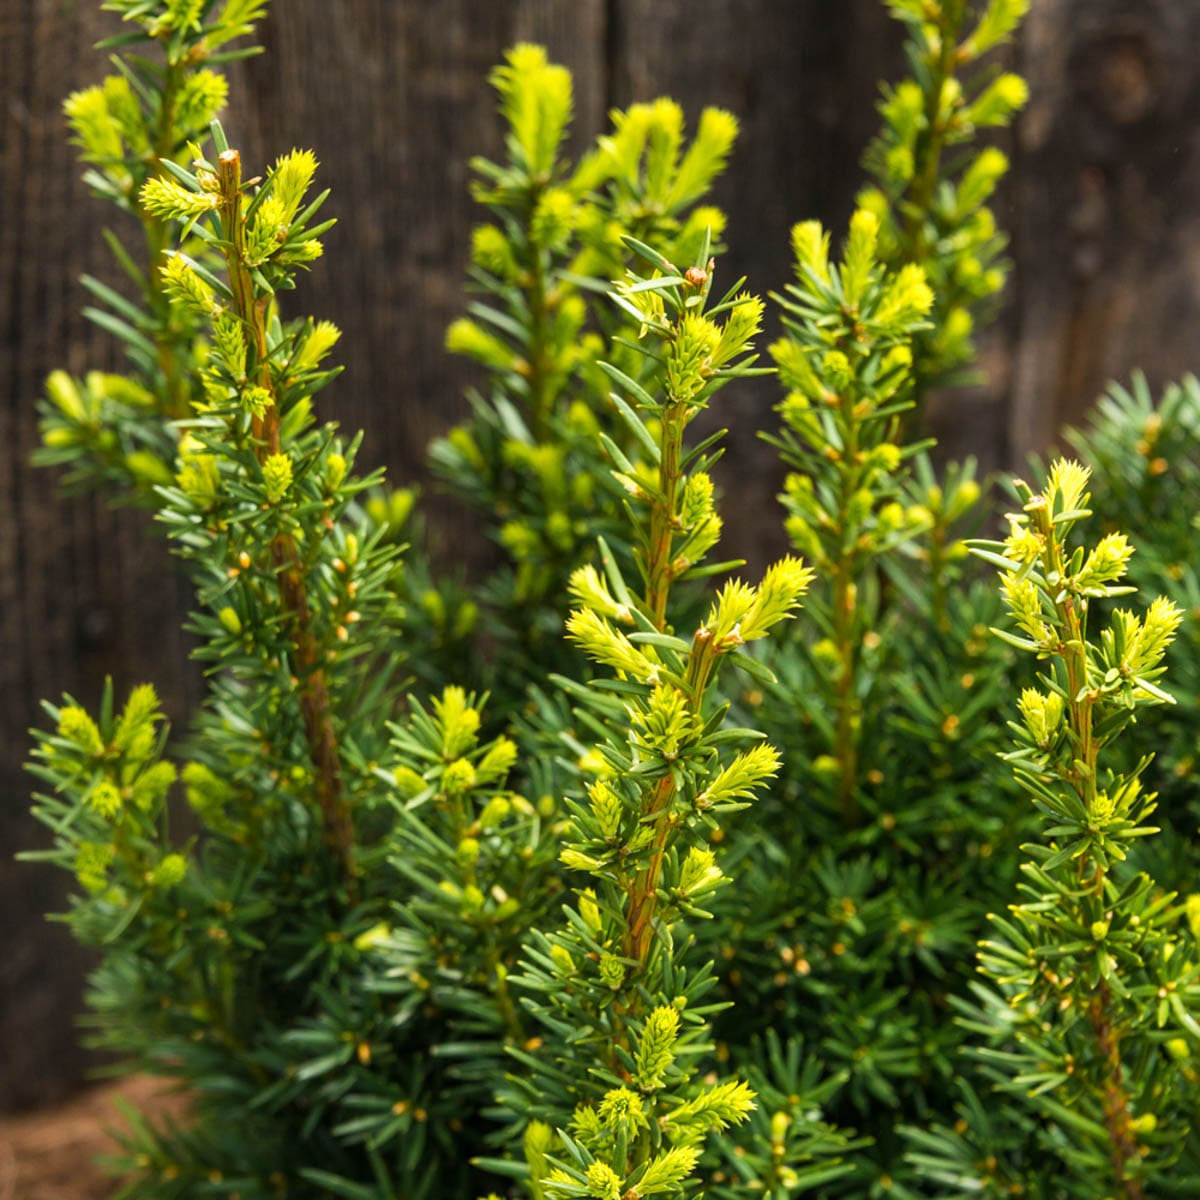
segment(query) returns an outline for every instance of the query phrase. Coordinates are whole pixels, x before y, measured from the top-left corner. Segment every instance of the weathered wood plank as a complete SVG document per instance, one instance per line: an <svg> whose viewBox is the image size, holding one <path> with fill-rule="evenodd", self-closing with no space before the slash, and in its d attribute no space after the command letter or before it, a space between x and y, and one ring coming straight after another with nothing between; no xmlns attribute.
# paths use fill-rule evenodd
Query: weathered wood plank
<svg viewBox="0 0 1200 1200"><path fill-rule="evenodd" d="M95 212L80 186L60 113L63 93L98 78L104 67L89 49L105 27L92 6L70 7L53 0L24 4L9 1L0 20L2 211L0 226L0 467L0 847L0 895L5 951L0 963L0 1104L11 1107L58 1093L77 1076L82 1061L74 1028L83 958L61 926L46 926L42 913L62 908L66 883L54 872L13 864L12 853L43 841L28 815L29 780L19 768L27 750L26 728L40 719L39 698L57 698L65 690L95 698L107 673L123 681L157 678L174 715L185 712L196 689L179 623L184 598L158 539L138 513L114 513L90 501L62 501L55 478L28 465L37 440L32 405L47 371L63 364L78 372L115 363L109 342L80 317L79 274L107 269L91 223Z"/></svg>
<svg viewBox="0 0 1200 1200"><path fill-rule="evenodd" d="M1052 440L1062 422L1078 420L1109 378L1123 379L1140 364L1155 385L1200 367L1200 128L1200 70L1194 48L1200 43L1200 6L1160 0L1131 5L1118 0L1036 0L1020 46L1019 67L1030 83L1031 103L1019 126L1014 251L1016 261L1014 378L1008 425L1013 459Z"/></svg>

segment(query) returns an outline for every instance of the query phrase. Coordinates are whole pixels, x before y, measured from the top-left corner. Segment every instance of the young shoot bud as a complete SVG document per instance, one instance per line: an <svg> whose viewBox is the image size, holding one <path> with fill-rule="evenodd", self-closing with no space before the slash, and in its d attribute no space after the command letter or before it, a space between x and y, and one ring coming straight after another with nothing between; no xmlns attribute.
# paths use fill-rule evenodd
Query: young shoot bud
<svg viewBox="0 0 1200 1200"><path fill-rule="evenodd" d="M155 735L155 725L161 718L157 694L152 684L142 684L132 689L117 724L112 741L114 748L127 753L134 759L147 757L152 747Z"/></svg>
<svg viewBox="0 0 1200 1200"><path fill-rule="evenodd" d="M180 87L176 103L175 120L180 128L188 130L202 130L207 128L225 106L228 97L229 85L225 76L211 69L202 69L191 74Z"/></svg>
<svg viewBox="0 0 1200 1200"><path fill-rule="evenodd" d="M991 0L981 17L975 29L965 44L972 55L980 55L1008 40L1028 11L1030 0Z"/></svg>
<svg viewBox="0 0 1200 1200"><path fill-rule="evenodd" d="M1005 73L992 82L974 102L965 111L964 118L969 124L979 127L1000 126L1008 124L1014 114L1024 106L1028 99L1028 87L1023 78L1015 74Z"/></svg>
<svg viewBox="0 0 1200 1200"><path fill-rule="evenodd" d="M269 198L279 205L277 220L279 225L290 226L299 211L300 205L314 177L318 164L314 154L309 150L294 150L280 157L270 172L272 190Z"/></svg>
<svg viewBox="0 0 1200 1200"><path fill-rule="evenodd" d="M167 854L152 871L150 881L153 887L165 889L175 886L182 881L187 872L187 865L186 860L181 854Z"/></svg>
<svg viewBox="0 0 1200 1200"><path fill-rule="evenodd" d="M77 880L90 893L97 894L104 891L108 885L108 869L116 856L116 847L110 843L81 842L76 853L74 869Z"/></svg>
<svg viewBox="0 0 1200 1200"><path fill-rule="evenodd" d="M750 349L750 340L760 331L764 305L760 298L743 293L732 308L721 331L720 339L712 355L713 367L719 367Z"/></svg>
<svg viewBox="0 0 1200 1200"><path fill-rule="evenodd" d="M466 693L461 687L452 686L445 688L440 698L435 698L432 703L436 720L442 734L442 752L445 760L453 760L468 750L474 744L481 722L480 712L469 703Z"/></svg>
<svg viewBox="0 0 1200 1200"><path fill-rule="evenodd" d="M665 1125L670 1131L672 1140L686 1144L697 1144L709 1131L722 1131L730 1126L742 1123L756 1107L754 1093L744 1081L728 1081L710 1088L670 1112L665 1119Z"/></svg>
<svg viewBox="0 0 1200 1200"><path fill-rule="evenodd" d="M607 585L593 565L586 565L574 571L569 580L569 592L573 600L585 607L603 616L624 624L632 624L634 619L631 611L628 606L618 603L612 595Z"/></svg>
<svg viewBox="0 0 1200 1200"><path fill-rule="evenodd" d="M755 590L742 580L731 580L725 584L711 608L705 624L719 646L728 638L734 646L742 644L745 640L740 631L740 624L755 604L756 596Z"/></svg>
<svg viewBox="0 0 1200 1200"><path fill-rule="evenodd" d="M269 408L274 407L274 398L268 389L259 385L252 385L242 390L239 397L243 408L249 415L261 420Z"/></svg>
<svg viewBox="0 0 1200 1200"><path fill-rule="evenodd" d="M718 773L706 789L696 797L696 807L703 810L730 810L745 807L743 802L753 799L755 790L778 773L781 762L778 752L768 743L762 742L736 757Z"/></svg>
<svg viewBox="0 0 1200 1200"><path fill-rule="evenodd" d="M910 263L904 265L892 278L876 314L876 319L884 324L906 326L925 316L933 307L934 295L926 280L925 272L918 264Z"/></svg>
<svg viewBox="0 0 1200 1200"><path fill-rule="evenodd" d="M614 991L618 990L624 985L626 974L626 968L621 959L610 953L606 952L601 955L598 971L601 983L606 987Z"/></svg>
<svg viewBox="0 0 1200 1200"><path fill-rule="evenodd" d="M119 126L110 110L104 87L99 85L71 93L64 102L63 108L73 135L72 141L82 151L82 160L98 165L110 165L123 159L124 153Z"/></svg>
<svg viewBox="0 0 1200 1200"><path fill-rule="evenodd" d="M609 1164L598 1160L589 1164L586 1175L587 1183L587 1195L598 1200L619 1200L623 1189L621 1179Z"/></svg>
<svg viewBox="0 0 1200 1200"><path fill-rule="evenodd" d="M518 273L519 269L516 263L511 246L501 229L494 225L478 225L472 232L472 261L484 270L503 280L512 280Z"/></svg>
<svg viewBox="0 0 1200 1200"><path fill-rule="evenodd" d="M59 736L72 743L85 754L91 757L97 757L104 753L104 744L99 730L95 722L85 710L77 706L67 706L60 711L57 729Z"/></svg>
<svg viewBox="0 0 1200 1200"><path fill-rule="evenodd" d="M1074 581L1074 586L1082 593L1102 596L1107 593L1105 585L1113 583L1123 577L1128 563L1134 552L1134 548L1123 533L1114 532L1104 536L1091 552Z"/></svg>
<svg viewBox="0 0 1200 1200"><path fill-rule="evenodd" d="M264 490L269 503L278 504L290 488L293 480L293 466L290 457L284 453L269 455L262 464Z"/></svg>
<svg viewBox="0 0 1200 1200"><path fill-rule="evenodd" d="M691 203L705 193L714 178L723 171L729 154L738 134L738 121L732 113L719 108L706 108L702 113L695 137L679 165L666 200L667 207L672 210Z"/></svg>
<svg viewBox="0 0 1200 1200"><path fill-rule="evenodd" d="M839 350L829 350L821 356L821 369L829 389L837 394L849 388L854 378L853 368L847 355Z"/></svg>
<svg viewBox="0 0 1200 1200"><path fill-rule="evenodd" d="M477 781L482 784L502 781L509 773L516 761L518 754L517 746L509 737L501 736L490 745L476 768Z"/></svg>
<svg viewBox="0 0 1200 1200"><path fill-rule="evenodd" d="M689 312L682 319L667 351L666 374L666 389L672 403L687 403L705 387L711 377L714 367L714 356L721 341L721 332L715 324L699 314Z"/></svg>
<svg viewBox="0 0 1200 1200"><path fill-rule="evenodd" d="M212 329L213 345L218 356L235 382L240 382L245 379L246 371L247 345L243 325L237 316L226 309L217 313Z"/></svg>
<svg viewBox="0 0 1200 1200"><path fill-rule="evenodd" d="M630 642L626 636L612 628L605 619L590 609L580 609L572 612L567 622L567 635L590 657L641 682L646 682L658 676L658 666Z"/></svg>
<svg viewBox="0 0 1200 1200"><path fill-rule="evenodd" d="M959 183L957 193L957 206L960 215L965 215L986 202L993 193L998 182L1008 170L1009 164L1007 156L998 148L988 147L979 153L964 173Z"/></svg>
<svg viewBox="0 0 1200 1200"><path fill-rule="evenodd" d="M796 273L801 284L806 286L810 284L809 271L825 284L829 281L829 250L830 238L819 222L810 220L796 224L791 231L791 237Z"/></svg>
<svg viewBox="0 0 1200 1200"><path fill-rule="evenodd" d="M673 1007L661 1006L652 1010L647 1018L639 1039L635 1059L634 1078L639 1088L646 1092L664 1087L666 1073L674 1061L674 1050L679 1032L680 1013Z"/></svg>
<svg viewBox="0 0 1200 1200"><path fill-rule="evenodd" d="M320 321L313 325L292 365L296 371L308 371L317 369L341 338L341 331L332 321Z"/></svg>
<svg viewBox="0 0 1200 1200"><path fill-rule="evenodd" d="M618 836L623 810L623 806L620 796L609 784L602 780L597 780L589 788L588 792L594 818L603 836L611 840Z"/></svg>
<svg viewBox="0 0 1200 1200"><path fill-rule="evenodd" d="M140 202L145 211L161 219L189 220L215 209L219 202L219 197L213 193L192 191L173 180L154 176L144 184L140 193Z"/></svg>
<svg viewBox="0 0 1200 1200"><path fill-rule="evenodd" d="M565 188L548 188L538 199L530 224L530 236L538 246L557 253L564 249L577 222L577 216L574 198Z"/></svg>
<svg viewBox="0 0 1200 1200"><path fill-rule="evenodd" d="M1162 596L1155 598L1142 620L1126 610L1116 610L1113 615L1113 629L1120 627L1116 637L1116 645L1123 647L1120 665L1123 673L1134 678L1147 676L1157 668L1183 620L1183 612L1168 598Z"/></svg>
<svg viewBox="0 0 1200 1200"><path fill-rule="evenodd" d="M1025 565L1037 562L1042 555L1045 545L1045 538L1030 526L1025 517L1008 514L1010 531L1004 543L1006 557L1012 561Z"/></svg>
<svg viewBox="0 0 1200 1200"><path fill-rule="evenodd" d="M549 63L543 47L521 43L506 53L506 63L493 70L489 80L500 96L500 108L510 127L512 145L523 168L536 180L548 177L553 168L572 110L572 81L570 73L564 67Z"/></svg>
<svg viewBox="0 0 1200 1200"><path fill-rule="evenodd" d="M167 793L177 778L177 772L175 766L169 762L159 761L148 766L133 783L131 793L134 804L141 812L153 812L165 798Z"/></svg>
<svg viewBox="0 0 1200 1200"><path fill-rule="evenodd" d="M491 369L505 371L513 369L516 362L515 352L498 337L486 331L474 321L468 318L460 318L451 323L446 333L445 346L449 352L469 357Z"/></svg>
<svg viewBox="0 0 1200 1200"><path fill-rule="evenodd" d="M684 858L677 887L678 893L686 898L693 899L712 891L723 881L724 875L716 864L714 852L708 848L692 847Z"/></svg>
<svg viewBox="0 0 1200 1200"><path fill-rule="evenodd" d="M347 461L342 454L335 452L330 452L325 459L325 486L329 493L336 492L341 485L345 478L348 467Z"/></svg>
<svg viewBox="0 0 1200 1200"><path fill-rule="evenodd" d="M814 577L814 572L804 566L801 560L793 556L786 556L769 567L754 595L753 601L741 624L741 637L746 641L762 638L776 623L792 616Z"/></svg>
<svg viewBox="0 0 1200 1200"><path fill-rule="evenodd" d="M1062 722L1064 707L1062 697L1056 693L1044 694L1035 689L1025 688L1018 701L1018 706L1027 728L1040 749L1045 750L1051 745Z"/></svg>
<svg viewBox="0 0 1200 1200"><path fill-rule="evenodd" d="M627 710L640 745L652 754L658 755L668 762L673 762L698 733L698 723L689 710L687 699L679 689L671 685L662 684L655 687L651 693L648 705L630 705Z"/></svg>
<svg viewBox="0 0 1200 1200"><path fill-rule="evenodd" d="M679 1188L695 1169L701 1154L700 1148L692 1146L676 1146L660 1154L651 1160L630 1190L640 1197L648 1197L656 1194L672 1192Z"/></svg>
<svg viewBox="0 0 1200 1200"><path fill-rule="evenodd" d="M1019 626L1031 640L1041 647L1047 647L1054 643L1054 634L1044 620L1040 596L1036 585L1030 580L1009 572L1002 575L1002 590L1010 612Z"/></svg>
<svg viewBox="0 0 1200 1200"><path fill-rule="evenodd" d="M110 820L115 819L122 809L122 801L119 789L109 779L104 779L95 785L87 795L86 799L87 805L104 818Z"/></svg>
<svg viewBox="0 0 1200 1200"><path fill-rule="evenodd" d="M858 306L870 281L872 271L875 265L879 230L879 219L874 213L860 208L851 218L850 229L844 252L841 277L845 305L852 310Z"/></svg>

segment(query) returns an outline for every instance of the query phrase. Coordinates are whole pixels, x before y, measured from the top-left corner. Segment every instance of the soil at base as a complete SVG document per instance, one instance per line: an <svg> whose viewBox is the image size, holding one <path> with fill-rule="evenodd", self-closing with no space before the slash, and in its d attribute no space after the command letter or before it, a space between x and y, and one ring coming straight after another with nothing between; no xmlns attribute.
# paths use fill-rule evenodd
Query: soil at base
<svg viewBox="0 0 1200 1200"><path fill-rule="evenodd" d="M164 1094L163 1080L146 1077L136 1077L91 1089L65 1103L28 1114L0 1118L0 1200L109 1200L119 1184L94 1161L99 1156L111 1154L118 1148L108 1131L121 1122L115 1099L121 1097L148 1114L182 1111L183 1103L180 1097Z"/></svg>

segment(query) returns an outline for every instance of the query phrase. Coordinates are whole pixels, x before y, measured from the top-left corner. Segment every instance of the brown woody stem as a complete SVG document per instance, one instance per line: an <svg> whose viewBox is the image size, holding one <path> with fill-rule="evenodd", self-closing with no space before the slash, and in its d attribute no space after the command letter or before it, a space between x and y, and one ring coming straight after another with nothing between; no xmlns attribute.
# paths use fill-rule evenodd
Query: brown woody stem
<svg viewBox="0 0 1200 1200"><path fill-rule="evenodd" d="M652 503L646 581L646 604L656 629L662 632L666 626L666 609L672 574L672 551L685 407L677 403L668 405L663 415L663 446L659 472L659 495ZM643 819L653 823L654 835L648 864L636 876L629 893L628 922L624 942L624 955L643 966L649 951L657 902L657 889L670 828L668 819L675 790L674 778L668 772L651 790L643 810Z"/></svg>
<svg viewBox="0 0 1200 1200"><path fill-rule="evenodd" d="M673 542L678 523L677 509L683 434L687 418L686 403L670 402L664 411L658 497L652 502L646 581L646 605L656 629L665 632L667 603L674 572ZM643 966L650 949L660 874L671 828L670 814L675 791L674 777L668 773L651 789L643 810L643 820L652 823L654 832L649 861L637 875L629 892L628 922L624 944L624 955ZM706 628L696 633L689 665L689 708L698 715L711 666L711 636Z"/></svg>
<svg viewBox="0 0 1200 1200"><path fill-rule="evenodd" d="M1116 1183L1125 1200L1143 1200L1144 1193L1141 1181L1127 1176L1128 1167L1140 1158L1141 1150L1133 1129L1127 1096L1124 1088L1118 1035L1108 1019L1111 997L1107 985L1102 982L1089 1009L1089 1019L1105 1065L1106 1079L1103 1086L1102 1099L1105 1126L1108 1131L1112 1164Z"/></svg>
<svg viewBox="0 0 1200 1200"><path fill-rule="evenodd" d="M294 538L280 533L272 542L272 560L278 576L281 600L289 617L299 704L315 778L315 793L322 815L326 843L340 864L352 890L354 886L353 827L342 784L339 752L327 680L320 647L312 628L303 563ZM268 298L256 299L251 273L245 263L240 154L232 149L221 153L218 162L220 212L226 244L226 258L234 308L252 339L257 382L271 397L262 417L253 418L252 430L260 463L280 449L280 420L275 387L270 372L265 324Z"/></svg>

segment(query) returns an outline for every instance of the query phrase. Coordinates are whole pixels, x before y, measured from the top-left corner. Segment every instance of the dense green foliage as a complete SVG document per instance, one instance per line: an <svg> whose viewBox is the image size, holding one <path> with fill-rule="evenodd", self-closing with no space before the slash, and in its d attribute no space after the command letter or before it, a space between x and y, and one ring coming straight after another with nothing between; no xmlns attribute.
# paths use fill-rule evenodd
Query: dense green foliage
<svg viewBox="0 0 1200 1200"><path fill-rule="evenodd" d="M358 443L314 416L339 331L286 310L325 229L314 154L294 150L253 179L215 119L227 94L219 63L242 54L266 0L110 0L130 32L109 42L117 74L65 104L93 191L125 212L125 233L104 235L128 281L122 293L92 279L96 320L126 348L128 373L48 380L42 460L153 512L196 587L192 628L208 691L185 731L169 738L152 686L51 706L32 755L51 860L78 883L65 921L103 955L88 996L95 1039L127 1066L178 1079L190 1106L179 1125L137 1117L125 1133L125 1197L376 1200L715 1197L1184 1197L1200 1188L1200 1053L1195 765L1200 580L1188 559L1200 465L1200 385L1112 391L1074 449L1018 495L1006 541L975 544L1003 576L991 580L967 546L995 515L972 463L936 465L919 425L927 389L966 372L1007 272L989 199L1007 164L976 132L1006 125L1025 100L1024 83L983 61L1018 28L1026 0L891 0L906 35L911 76L884 90L866 187L837 252L817 221L793 229L794 281L770 308L717 268L724 218L704 200L738 132L731 114L706 109L689 141L674 101L632 104L575 164L566 160L572 79L537 46L515 46L491 75L506 135L503 161L474 160L473 300L446 340L482 370L466 420L431 446L432 468L498 547L485 579L446 578L414 512L415 491L354 474ZM764 373L777 375L788 554L749 585L720 553L723 391ZM1140 616L1116 606L1126 578L1162 595ZM751 343L776 318L783 326L763 367ZM1105 528L1090 549L1070 540L1092 511Z"/></svg>
<svg viewBox="0 0 1200 1200"><path fill-rule="evenodd" d="M712 206L696 206L725 164L738 127L731 113L705 109L692 142L685 142L681 107L665 98L612 113L612 128L574 167L562 157L571 115L571 77L564 67L548 63L540 46L515 47L492 76L507 129L508 163L473 160L477 181L472 191L490 218L473 230L471 281L481 298L447 331L447 349L475 360L488 372L490 392L470 394L471 418L431 445L431 464L450 491L480 515L503 552L504 564L478 587L465 622L455 589L425 589L414 607L430 621L433 642L450 650L426 666L460 679L486 660L485 683L502 678L506 702L556 664L580 666L563 641L561 603L571 571L595 557L597 537L604 537L622 564L629 565L629 537L621 513L622 485L610 473L605 443L637 462L644 452L606 400L612 385L602 361L640 378L647 361L621 343L637 333L626 311L608 302L605 293L631 262L630 237L675 261L688 262L724 228L724 216ZM499 651L481 656L481 640L495 641Z"/></svg>

